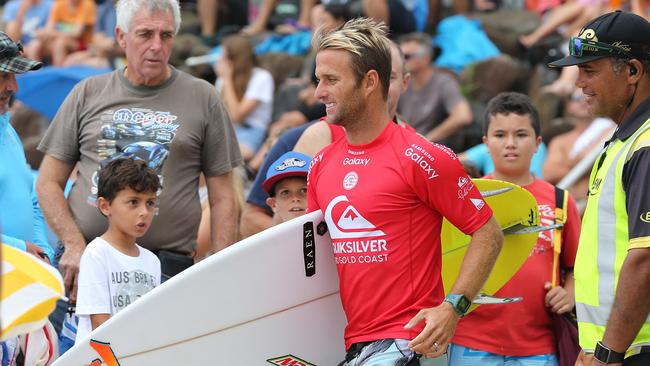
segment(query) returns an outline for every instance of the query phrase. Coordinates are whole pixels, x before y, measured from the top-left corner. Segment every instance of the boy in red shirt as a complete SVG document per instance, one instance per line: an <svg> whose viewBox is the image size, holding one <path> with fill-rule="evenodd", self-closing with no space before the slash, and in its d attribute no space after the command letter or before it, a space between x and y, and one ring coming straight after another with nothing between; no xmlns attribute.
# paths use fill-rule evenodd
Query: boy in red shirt
<svg viewBox="0 0 650 366"><path fill-rule="evenodd" d="M580 230L580 218L573 198L569 196L567 208L567 220L562 230L562 249L560 257L560 269L565 273L562 286L552 287L551 282L553 272L553 230L540 232L538 241L531 254L521 268L495 295L501 297L523 296L523 301L505 305L482 305L460 321L450 347L449 366L483 365L488 366L520 365L525 366L558 366L551 316L551 312L561 314L572 310L575 304L573 289L573 268ZM530 171L530 160L541 142L539 117L537 111L527 96L517 93L501 93L490 101L486 112L483 141L487 146L495 166L494 172L487 177L518 184L531 192L537 201L542 225L553 225L555 218L555 186L535 177Z"/></svg>

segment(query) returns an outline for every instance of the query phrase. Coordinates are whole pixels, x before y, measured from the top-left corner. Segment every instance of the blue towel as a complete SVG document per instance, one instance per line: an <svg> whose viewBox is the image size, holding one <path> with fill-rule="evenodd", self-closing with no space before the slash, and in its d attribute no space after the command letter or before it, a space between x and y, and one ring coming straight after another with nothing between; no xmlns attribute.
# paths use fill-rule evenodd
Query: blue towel
<svg viewBox="0 0 650 366"><path fill-rule="evenodd" d="M255 52L257 55L274 52L279 53L285 53L296 56L306 55L310 51L312 34L308 31L299 31L285 35L274 34L265 39L262 43L255 47Z"/></svg>
<svg viewBox="0 0 650 366"><path fill-rule="evenodd" d="M442 49L441 55L436 59L435 64L440 67L448 68L459 74L467 66L473 63L481 61L498 56L500 52L483 30L478 20L471 20L461 15L456 15L444 19L438 26L435 44Z"/></svg>

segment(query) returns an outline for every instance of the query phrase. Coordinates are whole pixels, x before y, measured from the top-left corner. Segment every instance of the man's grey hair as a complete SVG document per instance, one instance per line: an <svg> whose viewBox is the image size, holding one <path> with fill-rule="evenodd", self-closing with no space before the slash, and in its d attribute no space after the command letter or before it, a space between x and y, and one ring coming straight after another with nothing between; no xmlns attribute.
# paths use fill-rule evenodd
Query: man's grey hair
<svg viewBox="0 0 650 366"><path fill-rule="evenodd" d="M617 75L620 75L623 70L624 66L629 66L630 64L630 60L629 58L625 58L613 57L612 60L612 68L613 72ZM638 60L642 63L643 71L647 74L646 70L650 70L650 60Z"/></svg>
<svg viewBox="0 0 650 366"><path fill-rule="evenodd" d="M119 0L116 6L116 13L117 25L123 32L128 32L132 24L133 17L139 10L145 10L149 13L162 12L168 13L172 15L174 20L175 34L178 33L181 23L181 19L180 8L178 0Z"/></svg>

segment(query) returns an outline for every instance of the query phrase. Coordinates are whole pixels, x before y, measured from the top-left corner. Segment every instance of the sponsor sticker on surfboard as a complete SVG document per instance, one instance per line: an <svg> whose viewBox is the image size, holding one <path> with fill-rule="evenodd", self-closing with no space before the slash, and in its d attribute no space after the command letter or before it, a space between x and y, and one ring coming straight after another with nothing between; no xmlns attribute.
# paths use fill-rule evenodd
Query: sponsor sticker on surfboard
<svg viewBox="0 0 650 366"><path fill-rule="evenodd" d="M316 365L308 362L290 354L287 355L266 360L268 362L275 365L284 366L316 366Z"/></svg>

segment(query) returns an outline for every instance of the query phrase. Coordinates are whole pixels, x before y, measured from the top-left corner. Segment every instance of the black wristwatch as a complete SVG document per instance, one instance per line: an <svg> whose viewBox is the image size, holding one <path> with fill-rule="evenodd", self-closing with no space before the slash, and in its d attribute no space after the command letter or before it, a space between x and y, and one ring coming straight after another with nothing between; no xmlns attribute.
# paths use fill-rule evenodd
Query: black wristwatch
<svg viewBox="0 0 650 366"><path fill-rule="evenodd" d="M469 309L471 302L465 295L461 294L449 294L445 297L444 302L450 303L456 312L462 317L466 314Z"/></svg>
<svg viewBox="0 0 650 366"><path fill-rule="evenodd" d="M594 358L601 362L606 364L619 363L623 361L625 356L625 353L616 352L606 346L600 341L598 341L594 353Z"/></svg>

